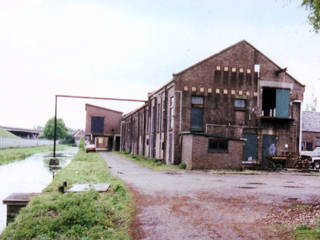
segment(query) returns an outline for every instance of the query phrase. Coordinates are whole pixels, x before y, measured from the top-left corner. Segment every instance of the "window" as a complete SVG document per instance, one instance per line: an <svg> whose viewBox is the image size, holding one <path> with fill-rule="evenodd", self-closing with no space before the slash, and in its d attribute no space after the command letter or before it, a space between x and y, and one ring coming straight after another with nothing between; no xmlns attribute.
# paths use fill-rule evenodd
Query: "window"
<svg viewBox="0 0 320 240"><path fill-rule="evenodd" d="M315 142L316 147L319 147L320 145L320 138L318 137L316 137L316 144Z"/></svg>
<svg viewBox="0 0 320 240"><path fill-rule="evenodd" d="M204 98L201 96L192 96L192 104L195 105L203 105L204 103Z"/></svg>
<svg viewBox="0 0 320 240"><path fill-rule="evenodd" d="M161 106L159 102L158 107L158 119L157 124L158 122L157 131L160 131L161 125Z"/></svg>
<svg viewBox="0 0 320 240"><path fill-rule="evenodd" d="M238 108L246 108L246 100L242 99L235 99L234 104L235 107Z"/></svg>
<svg viewBox="0 0 320 240"><path fill-rule="evenodd" d="M91 132L96 133L103 133L104 131L104 117L91 117Z"/></svg>
<svg viewBox="0 0 320 240"><path fill-rule="evenodd" d="M306 150L309 151L313 151L313 143L311 142L307 142L306 145Z"/></svg>
<svg viewBox="0 0 320 240"><path fill-rule="evenodd" d="M170 117L169 124L169 129L173 129L174 121L174 97L173 95L170 99L170 111L169 115L170 113L169 119Z"/></svg>
<svg viewBox="0 0 320 240"><path fill-rule="evenodd" d="M228 140L222 139L209 139L208 142L208 151L211 152L228 152Z"/></svg>
<svg viewBox="0 0 320 240"><path fill-rule="evenodd" d="M192 100L191 101L192 105L191 110L191 130L196 131L202 131L203 129L203 123L204 105L204 97L200 96L192 96Z"/></svg>
<svg viewBox="0 0 320 240"><path fill-rule="evenodd" d="M263 103L262 110L263 116L277 117L280 118L288 118L289 116L289 109L290 91L289 89L267 88L263 88L263 97L262 99Z"/></svg>

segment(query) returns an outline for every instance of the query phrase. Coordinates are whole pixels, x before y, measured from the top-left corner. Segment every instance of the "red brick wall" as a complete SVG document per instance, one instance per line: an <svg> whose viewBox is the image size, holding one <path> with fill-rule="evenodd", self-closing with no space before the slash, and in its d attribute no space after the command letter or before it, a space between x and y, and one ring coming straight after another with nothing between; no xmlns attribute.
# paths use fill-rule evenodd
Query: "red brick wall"
<svg viewBox="0 0 320 240"><path fill-rule="evenodd" d="M242 156L243 142L235 140L229 140L228 152L224 153L220 153L208 152L208 137L196 135L184 135L183 138L183 143L182 161L186 163L188 169L234 169L234 170L242 168Z"/></svg>
<svg viewBox="0 0 320 240"><path fill-rule="evenodd" d="M116 134L120 134L120 124L122 116L122 112L115 111L110 109L102 108L95 106L87 104L86 107L86 131L87 133L91 133L91 117L104 117L104 134L111 135ZM114 131L111 130L113 129Z"/></svg>

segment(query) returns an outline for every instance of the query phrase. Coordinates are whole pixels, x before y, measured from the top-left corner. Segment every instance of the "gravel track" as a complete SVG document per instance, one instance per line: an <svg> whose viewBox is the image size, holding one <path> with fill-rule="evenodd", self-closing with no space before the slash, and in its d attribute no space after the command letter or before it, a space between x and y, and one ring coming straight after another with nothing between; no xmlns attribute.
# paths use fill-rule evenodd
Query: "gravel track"
<svg viewBox="0 0 320 240"><path fill-rule="evenodd" d="M105 159L112 174L122 179L129 185L132 192L136 207L135 219L133 225L133 239L183 240L232 239L292 239L290 232L282 232L275 228L275 224L287 223L291 218L291 224L297 224L295 212L290 210L296 204L308 204L318 207L320 199L320 175L291 173L261 173L257 174L233 173L217 173L197 171L187 171L171 172L155 171L138 165L115 154L108 152L102 152L101 156ZM315 214L314 210L307 220L314 221Z"/></svg>

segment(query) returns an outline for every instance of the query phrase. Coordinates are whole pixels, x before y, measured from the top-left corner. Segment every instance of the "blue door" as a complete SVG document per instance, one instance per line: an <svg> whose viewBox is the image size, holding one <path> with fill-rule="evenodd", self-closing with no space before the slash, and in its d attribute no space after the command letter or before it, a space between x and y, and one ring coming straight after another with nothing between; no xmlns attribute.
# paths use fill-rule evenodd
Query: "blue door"
<svg viewBox="0 0 320 240"><path fill-rule="evenodd" d="M253 160L257 160L257 135L255 134L243 134L243 138L247 140L243 142L243 161Z"/></svg>

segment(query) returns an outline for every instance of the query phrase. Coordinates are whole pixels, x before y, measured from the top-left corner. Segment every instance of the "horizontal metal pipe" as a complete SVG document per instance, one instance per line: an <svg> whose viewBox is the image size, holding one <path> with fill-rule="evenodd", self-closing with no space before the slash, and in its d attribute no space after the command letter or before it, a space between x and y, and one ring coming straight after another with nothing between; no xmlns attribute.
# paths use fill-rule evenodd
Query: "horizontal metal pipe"
<svg viewBox="0 0 320 240"><path fill-rule="evenodd" d="M147 100L131 99L112 98L95 97L83 96L64 95L55 95L56 97L71 98L77 98L90 99L107 100L121 101L125 101L142 102L147 102Z"/></svg>

